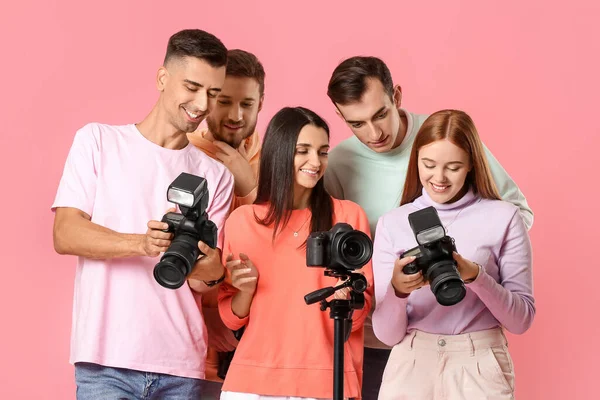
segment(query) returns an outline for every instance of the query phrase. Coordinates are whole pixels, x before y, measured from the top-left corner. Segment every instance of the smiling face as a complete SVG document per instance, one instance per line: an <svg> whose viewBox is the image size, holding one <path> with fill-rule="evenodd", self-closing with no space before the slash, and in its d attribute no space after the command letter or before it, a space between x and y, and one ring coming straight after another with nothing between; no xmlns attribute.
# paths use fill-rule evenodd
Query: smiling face
<svg viewBox="0 0 600 400"><path fill-rule="evenodd" d="M259 83L256 79L245 77L227 76L221 92L218 97L215 108L207 117L207 124L210 132L214 139L222 141L237 149L243 141L245 139L253 134L256 127L258 114L262 108L263 96L261 96Z"/></svg>
<svg viewBox="0 0 600 400"><path fill-rule="evenodd" d="M217 95L221 90L225 77L225 67L214 67L197 57L183 57L170 60L166 66L159 69L157 80L157 86L161 94L161 103L163 111L167 117L170 124L177 130L181 132L193 132L212 110L215 105Z"/></svg>
<svg viewBox="0 0 600 400"><path fill-rule="evenodd" d="M468 153L447 139L441 139L421 147L418 152L418 166L419 178L421 183L432 200L440 204L453 202L461 198L468 189L465 184L468 172L472 169Z"/></svg>
<svg viewBox="0 0 600 400"><path fill-rule="evenodd" d="M323 176L328 162L329 139L326 131L322 128L308 124L303 127L298 136L294 161L295 191L311 190Z"/></svg>

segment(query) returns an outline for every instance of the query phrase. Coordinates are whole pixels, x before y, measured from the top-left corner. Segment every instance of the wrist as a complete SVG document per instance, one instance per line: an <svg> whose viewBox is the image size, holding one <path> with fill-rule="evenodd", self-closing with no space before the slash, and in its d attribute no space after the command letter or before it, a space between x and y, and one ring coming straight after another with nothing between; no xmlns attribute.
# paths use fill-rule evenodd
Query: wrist
<svg viewBox="0 0 600 400"><path fill-rule="evenodd" d="M224 281L226 276L226 271L225 267L221 264L219 262L220 268L221 266L220 271L218 275L214 274L214 279L204 280L203 281L204 284L209 287L212 287Z"/></svg>
<svg viewBox="0 0 600 400"><path fill-rule="evenodd" d="M145 250L144 241L145 235L141 234L129 234L124 238L127 242L131 252L133 256L148 256Z"/></svg>
<svg viewBox="0 0 600 400"><path fill-rule="evenodd" d="M465 279L464 278L464 283L467 284L471 283L476 280L479 276L482 269L481 265L480 265L476 263L473 264L477 267L471 275L470 273L470 276Z"/></svg>

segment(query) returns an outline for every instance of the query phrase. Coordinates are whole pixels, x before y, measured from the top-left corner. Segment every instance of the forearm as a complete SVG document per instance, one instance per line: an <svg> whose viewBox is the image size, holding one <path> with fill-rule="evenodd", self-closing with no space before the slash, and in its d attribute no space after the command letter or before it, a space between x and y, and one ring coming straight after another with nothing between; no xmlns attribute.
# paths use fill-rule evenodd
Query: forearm
<svg viewBox="0 0 600 400"><path fill-rule="evenodd" d="M408 297L401 298L396 296L396 292L390 282L388 285L384 295L377 299L376 303L376 307L372 317L373 329L375 334L378 339L389 346L393 346L400 342L406 334L408 323L408 318L406 308L408 301Z"/></svg>
<svg viewBox="0 0 600 400"><path fill-rule="evenodd" d="M249 314L252 301L254 295L242 292L237 292L232 299L231 305L231 309L234 315L241 319L246 318Z"/></svg>
<svg viewBox="0 0 600 400"><path fill-rule="evenodd" d="M67 221L55 222L54 229L54 246L56 251L60 254L74 255L94 259L103 259L139 256L144 255L142 243L143 243L143 235L119 233L105 227L101 226L83 218L72 218Z"/></svg>
<svg viewBox="0 0 600 400"><path fill-rule="evenodd" d="M476 280L467 285L480 299L499 322L510 332L516 334L521 334L528 330L532 323L535 315L535 308L533 295L529 293L513 292L507 289L498 283L489 275L482 270Z"/></svg>

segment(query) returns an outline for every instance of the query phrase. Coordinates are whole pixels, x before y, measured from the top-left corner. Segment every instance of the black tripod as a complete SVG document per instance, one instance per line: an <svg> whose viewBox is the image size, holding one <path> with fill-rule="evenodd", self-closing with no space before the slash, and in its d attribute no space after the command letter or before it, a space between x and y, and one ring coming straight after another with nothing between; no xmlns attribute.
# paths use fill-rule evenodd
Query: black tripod
<svg viewBox="0 0 600 400"><path fill-rule="evenodd" d="M351 331L353 310L364 308L364 292L367 287L367 280L362 274L343 271L343 272L326 269L324 275L344 279L348 279L342 284L335 287L329 287L317 290L308 294L304 298L307 305L312 304L320 300L322 312L330 307L330 318L334 320L334 359L333 400L343 400L344 396L343 390L344 386L344 344L348 339ZM328 302L325 299L335 293L336 291L347 287L351 288L350 296L350 300L333 300Z"/></svg>

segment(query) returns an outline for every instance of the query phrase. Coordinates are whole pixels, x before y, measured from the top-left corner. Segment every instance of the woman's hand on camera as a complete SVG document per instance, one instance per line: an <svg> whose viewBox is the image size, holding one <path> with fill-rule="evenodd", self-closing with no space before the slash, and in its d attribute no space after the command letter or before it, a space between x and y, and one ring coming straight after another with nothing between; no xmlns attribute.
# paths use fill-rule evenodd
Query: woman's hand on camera
<svg viewBox="0 0 600 400"><path fill-rule="evenodd" d="M345 300L349 299L351 288L347 287L346 287L336 291L333 296L334 299L341 300ZM336 287L344 283L347 280L338 279L337 284L336 282Z"/></svg>
<svg viewBox="0 0 600 400"><path fill-rule="evenodd" d="M391 283L398 297L407 297L412 292L426 285L427 283L423 277L422 272L420 271L414 274L407 275L403 272L403 268L410 263L415 260L415 256L411 257L406 257L401 259L397 259L394 264L394 268Z"/></svg>
<svg viewBox="0 0 600 400"><path fill-rule="evenodd" d="M479 274L479 265L471 261L464 258L459 254L457 252L453 252L453 257L457 264L457 268L459 272L461 279L466 282L471 282L477 278Z"/></svg>
<svg viewBox="0 0 600 400"><path fill-rule="evenodd" d="M142 237L141 243L142 253L150 257L155 257L166 251L170 245L173 238L173 234L169 232L163 232L169 228L168 223L152 220L147 223L147 232ZM165 213L176 212L176 208L170 208Z"/></svg>
<svg viewBox="0 0 600 400"><path fill-rule="evenodd" d="M240 253L240 259L236 260L233 259L233 254L229 254L226 259L226 267L230 272L231 276L232 286L238 289L240 292L251 295L255 294L259 274L257 269L247 255Z"/></svg>

